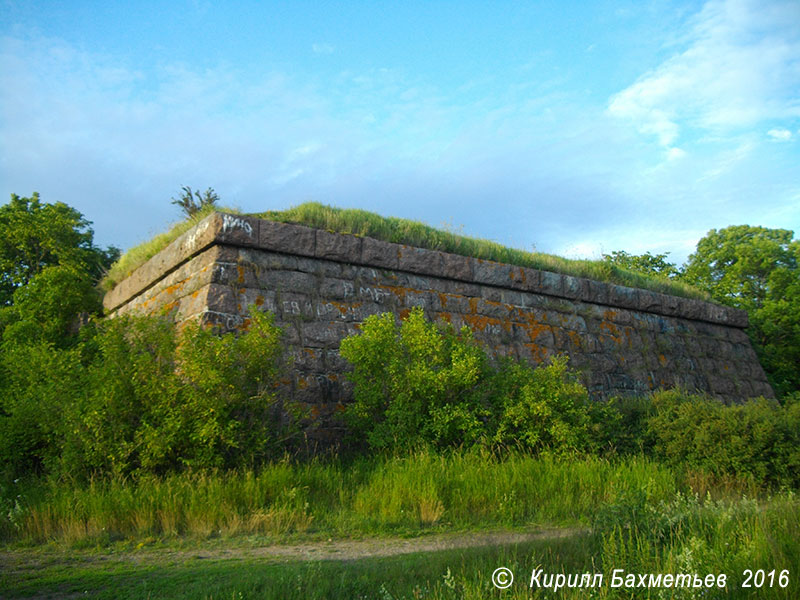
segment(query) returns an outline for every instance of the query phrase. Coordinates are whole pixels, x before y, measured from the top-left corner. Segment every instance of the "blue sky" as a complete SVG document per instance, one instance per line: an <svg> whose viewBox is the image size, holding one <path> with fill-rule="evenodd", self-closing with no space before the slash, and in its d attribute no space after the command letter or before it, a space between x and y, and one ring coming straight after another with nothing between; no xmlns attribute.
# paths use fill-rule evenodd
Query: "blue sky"
<svg viewBox="0 0 800 600"><path fill-rule="evenodd" d="M97 242L127 248L166 228L181 216L169 200L185 185L216 190L225 204L249 211L283 208L309 200L420 220L521 248L594 259L610 251L669 253L680 264L708 230L743 223L800 230L800 5L798 1L465 2L48 2L0 0L0 195L40 193L44 201L69 203L93 221Z"/></svg>

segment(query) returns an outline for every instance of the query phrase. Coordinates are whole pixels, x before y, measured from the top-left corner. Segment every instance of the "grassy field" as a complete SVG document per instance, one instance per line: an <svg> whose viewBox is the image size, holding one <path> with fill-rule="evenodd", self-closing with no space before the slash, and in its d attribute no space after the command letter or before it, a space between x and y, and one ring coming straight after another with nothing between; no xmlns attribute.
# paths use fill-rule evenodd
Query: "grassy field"
<svg viewBox="0 0 800 600"><path fill-rule="evenodd" d="M796 598L800 548L800 503L792 492L768 493L736 480L716 481L700 473L677 473L641 457L609 461L595 458L558 459L514 454L502 457L474 452L445 455L421 452L405 457L364 459L353 462L276 463L256 473L185 475L138 481L97 481L88 486L63 482L20 482L5 492L3 546L0 552L0 589L3 597L196 598L578 598ZM569 537L433 552L413 552L416 536L426 540L445 531L529 531L554 524L576 528ZM410 543L408 555L326 560L254 555L263 546L300 544L312 550L353 537L381 549ZM726 574L727 588L611 588L613 569L636 574ZM604 574L603 584L591 589L530 589L529 584L534 568L551 575ZM775 571L770 588L768 576L757 588L742 588L745 569ZM516 577L508 590L497 590L491 582L496 568L507 567ZM20 496L11 504L11 491Z"/></svg>
<svg viewBox="0 0 800 600"><path fill-rule="evenodd" d="M598 506L617 502L640 490L646 490L646 501L658 502L669 498L679 487L675 476L670 470L644 458L631 458L614 462L594 457L570 460L514 454L501 458L486 452L458 452L446 455L425 451L409 456L383 459L358 459L344 464L338 461L276 462L256 472L185 474L138 480L105 480L71 484L56 480L24 483L5 494L10 497L21 496L20 509L13 519L6 519L2 532L6 540L24 544L39 544L50 541L83 547L127 539L259 535L274 542L312 535L319 538L388 535L413 535L441 529L454 530L493 527L513 527L533 523L568 525L589 525Z"/></svg>
<svg viewBox="0 0 800 600"><path fill-rule="evenodd" d="M531 252L505 247L493 241L469 237L411 220L382 216L360 209L342 209L311 202L282 211L268 211L251 215L260 218L304 225L336 232L370 237L382 240L543 270L652 290L657 292L693 298L708 299L708 295L684 283L657 277L651 277L623 269L603 261L594 260L574 260L538 252ZM194 217L176 224L168 231L126 252L111 269L101 284L104 290L109 290L180 235L212 211L207 209ZM229 209L219 209L229 213Z"/></svg>

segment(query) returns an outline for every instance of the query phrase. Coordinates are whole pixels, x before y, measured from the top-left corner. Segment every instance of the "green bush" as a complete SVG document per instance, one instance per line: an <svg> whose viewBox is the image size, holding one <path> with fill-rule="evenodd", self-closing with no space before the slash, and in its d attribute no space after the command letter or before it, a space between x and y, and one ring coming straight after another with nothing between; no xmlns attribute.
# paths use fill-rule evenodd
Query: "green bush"
<svg viewBox="0 0 800 600"><path fill-rule="evenodd" d="M119 317L85 328L77 345L64 350L46 342L26 343L6 341L0 364L0 468L11 476L43 471L80 477L92 474L159 474L189 468L253 466L285 451L281 441L293 432L276 400L275 387L282 353L281 334L270 315L253 310L248 331L238 335L230 333L221 335L192 323L178 330L173 323L158 317Z"/></svg>
<svg viewBox="0 0 800 600"><path fill-rule="evenodd" d="M74 438L78 456L84 457L90 470L118 473L140 472L161 473L187 467L201 468L251 465L277 453L274 444L282 431L273 388L281 353L280 330L274 326L271 316L253 310L249 331L237 336L232 333L221 335L191 323L178 332L170 322L158 318L124 317L105 322L98 336L98 355L90 367L91 391L87 394L79 416L80 434Z"/></svg>
<svg viewBox="0 0 800 600"><path fill-rule="evenodd" d="M594 411L594 420L595 435L598 441L598 447L616 455L643 454L651 455L654 441L648 429L648 420L654 413L653 401L651 395L613 397L605 403L598 403Z"/></svg>
<svg viewBox="0 0 800 600"><path fill-rule="evenodd" d="M436 324L426 320L421 309L416 308L399 324L392 313L369 317L361 327L361 333L342 340L340 352L354 367L349 376L354 383L354 402L344 413L353 436L364 440L371 448L396 450L428 444L440 447L479 443L519 447L536 451L547 449L558 452L595 449L597 440L595 424L604 408L589 402L587 390L568 373L566 358L555 358L551 364L534 369L526 364L511 360L492 360L475 341L467 327L457 332L448 324Z"/></svg>
<svg viewBox="0 0 800 600"><path fill-rule="evenodd" d="M533 369L521 363L509 364L500 374L506 386L501 399L498 428L493 438L496 442L506 445L517 445L537 451L547 449L558 452L589 450L593 442L591 406L587 390L567 370L567 357L556 357L548 365Z"/></svg>
<svg viewBox="0 0 800 600"><path fill-rule="evenodd" d="M490 413L485 385L490 368L486 355L473 339L467 327L458 332L448 325L439 325L426 321L420 308L415 308L400 326L392 313L367 317L361 328L361 333L342 340L340 354L354 366L349 376L355 385L354 402L346 411L346 419L355 437L364 437L370 446L376 448L408 448L424 443L443 445L475 442L485 433L483 423Z"/></svg>
<svg viewBox="0 0 800 600"><path fill-rule="evenodd" d="M30 344L4 344L0 353L0 475L5 473L11 479L26 473L41 472L55 464L59 460L71 408L79 397L87 388L87 379L81 363L80 351L76 349L59 349L46 342L35 342Z"/></svg>
<svg viewBox="0 0 800 600"><path fill-rule="evenodd" d="M800 403L790 402L782 406L776 401L759 398L740 405L727 406L712 398L687 394L678 390L653 393L654 415L648 419L648 431L655 441L655 453L673 465L701 469L717 475L749 478L760 484L797 486L800 482Z"/></svg>

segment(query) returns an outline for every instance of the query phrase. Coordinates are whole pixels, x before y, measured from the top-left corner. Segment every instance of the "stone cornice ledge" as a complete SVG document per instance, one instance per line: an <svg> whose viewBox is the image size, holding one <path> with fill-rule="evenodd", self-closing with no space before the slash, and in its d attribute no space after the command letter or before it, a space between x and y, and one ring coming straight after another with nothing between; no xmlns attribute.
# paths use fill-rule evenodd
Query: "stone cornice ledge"
<svg viewBox="0 0 800 600"><path fill-rule="evenodd" d="M150 287L167 274L191 258L214 244L259 248L283 253L426 275L524 291L597 304L744 328L748 325L747 312L707 302L561 274L382 241L367 237L336 233L304 226L223 213L213 213L179 237L106 294L103 304L107 312L112 311Z"/></svg>

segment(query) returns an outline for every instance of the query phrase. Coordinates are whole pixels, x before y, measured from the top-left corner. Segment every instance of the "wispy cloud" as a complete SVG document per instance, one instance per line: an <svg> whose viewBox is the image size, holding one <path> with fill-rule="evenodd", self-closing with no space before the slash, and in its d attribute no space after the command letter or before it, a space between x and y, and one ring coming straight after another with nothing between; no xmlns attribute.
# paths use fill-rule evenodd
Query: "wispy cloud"
<svg viewBox="0 0 800 600"><path fill-rule="evenodd" d="M767 135L772 139L776 141L791 141L793 137L791 130L780 128L775 128L767 131Z"/></svg>
<svg viewBox="0 0 800 600"><path fill-rule="evenodd" d="M664 148L673 145L684 131L695 128L716 134L724 134L768 120L794 119L800 115L800 27L800 4L793 0L767 3L754 0L715 0L706 4L694 20L686 41L686 48L611 98L607 111L615 117L632 122L641 133L654 136Z"/></svg>
<svg viewBox="0 0 800 600"><path fill-rule="evenodd" d="M335 47L330 44L324 43L314 43L312 46L312 51L316 54L329 55L334 53Z"/></svg>

